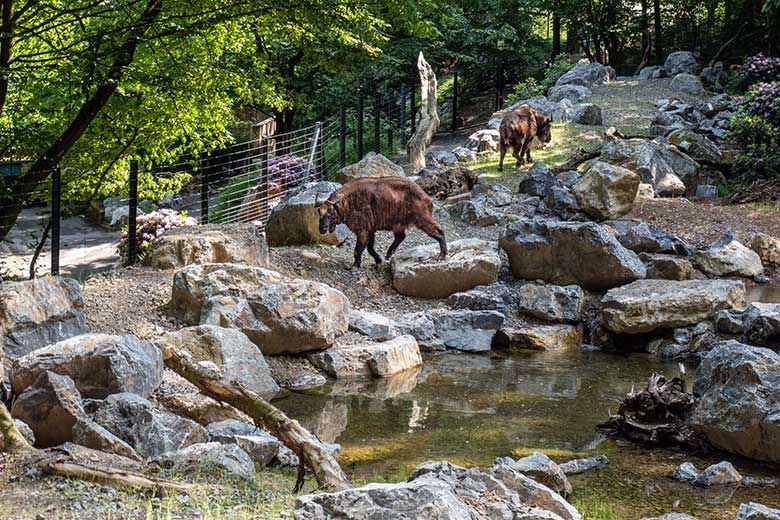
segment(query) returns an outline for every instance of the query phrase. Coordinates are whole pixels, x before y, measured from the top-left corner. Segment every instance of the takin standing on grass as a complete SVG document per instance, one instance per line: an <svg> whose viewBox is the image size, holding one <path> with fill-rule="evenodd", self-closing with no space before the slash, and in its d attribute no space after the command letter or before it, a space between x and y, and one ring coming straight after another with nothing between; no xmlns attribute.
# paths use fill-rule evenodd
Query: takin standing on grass
<svg viewBox="0 0 780 520"><path fill-rule="evenodd" d="M504 159L507 149L511 146L513 150L513 155L517 161L517 166L522 166L524 155L526 161L531 162L530 147L534 137L538 137L541 142L548 144L551 140L551 127L552 119L538 112L526 103L506 115L500 124L499 131L500 160L498 170L502 172Z"/></svg>
<svg viewBox="0 0 780 520"><path fill-rule="evenodd" d="M448 251L443 230L432 217L433 203L431 199L415 182L399 177L381 177L379 178L359 178L348 182L332 193L326 201L317 205L320 216L319 229L321 234L332 233L338 224L345 224L356 236L356 242L353 268L360 268L362 253L366 247L378 266L383 262L375 250L375 232L380 231L393 231L394 239L386 254L388 261L406 236L406 230L412 226L416 227L437 241L440 247L439 259L444 259Z"/></svg>

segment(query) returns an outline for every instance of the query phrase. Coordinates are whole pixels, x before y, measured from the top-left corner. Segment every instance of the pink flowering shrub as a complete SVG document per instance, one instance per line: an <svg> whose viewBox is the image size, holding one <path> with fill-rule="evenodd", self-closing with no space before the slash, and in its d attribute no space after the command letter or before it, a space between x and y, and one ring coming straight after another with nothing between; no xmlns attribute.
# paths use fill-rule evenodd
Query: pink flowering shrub
<svg viewBox="0 0 780 520"><path fill-rule="evenodd" d="M755 84L740 102L736 113L732 119L732 129L730 137L746 148L746 152L738 155L734 167L734 172L737 177L744 180L780 176L780 82Z"/></svg>
<svg viewBox="0 0 780 520"><path fill-rule="evenodd" d="M196 225L197 221L194 218L186 216L186 212L177 212L171 209L160 209L149 213L137 216L136 235L137 258L142 258L149 248L152 241L167 231L174 228L183 226ZM118 248L118 252L124 264L128 261L128 245L129 229L124 229Z"/></svg>
<svg viewBox="0 0 780 520"><path fill-rule="evenodd" d="M733 77L733 84L734 89L742 92L759 83L763 83L776 81L780 81L780 58L770 58L760 54L746 58L744 63Z"/></svg>

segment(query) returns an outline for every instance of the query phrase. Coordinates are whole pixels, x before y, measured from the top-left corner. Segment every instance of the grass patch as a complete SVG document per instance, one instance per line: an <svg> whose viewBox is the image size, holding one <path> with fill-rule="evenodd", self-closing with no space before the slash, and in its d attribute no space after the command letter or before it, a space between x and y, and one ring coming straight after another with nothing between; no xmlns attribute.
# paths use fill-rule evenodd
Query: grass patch
<svg viewBox="0 0 780 520"><path fill-rule="evenodd" d="M592 501L575 501L574 505L579 512L581 513L583 520L622 520L622 518L615 510L611 504L605 501L597 499L593 499Z"/></svg>

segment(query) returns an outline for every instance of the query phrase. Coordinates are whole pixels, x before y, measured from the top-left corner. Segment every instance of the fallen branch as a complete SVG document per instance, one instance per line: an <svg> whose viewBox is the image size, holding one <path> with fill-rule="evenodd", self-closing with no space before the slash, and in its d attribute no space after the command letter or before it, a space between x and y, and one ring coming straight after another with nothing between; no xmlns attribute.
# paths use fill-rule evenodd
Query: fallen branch
<svg viewBox="0 0 780 520"><path fill-rule="evenodd" d="M283 412L237 382L224 379L220 371L214 367L196 363L188 352L165 347L163 354L166 365L200 389L204 394L216 400L227 403L250 416L258 426L262 427L278 438L293 451L298 454L300 459L311 468L318 483L329 490L336 491L353 488L352 484L335 459L324 447L314 435L300 425L297 421L286 416Z"/></svg>
<svg viewBox="0 0 780 520"><path fill-rule="evenodd" d="M571 170L575 170L582 163L600 156L602 148L602 146L599 146L592 150L588 150L580 149L572 156L562 164L552 169L552 172L556 174Z"/></svg>
<svg viewBox="0 0 780 520"><path fill-rule="evenodd" d="M21 433L17 427L7 408L0 402L0 432L4 441L3 446L3 450L8 453L19 453L34 450Z"/></svg>
<svg viewBox="0 0 780 520"><path fill-rule="evenodd" d="M108 469L104 470L89 467L75 462L63 461L50 463L47 468L51 474L109 485L113 487L128 489L159 497L192 492L193 486L185 484L180 484L164 480L149 478L139 474L128 472Z"/></svg>
<svg viewBox="0 0 780 520"><path fill-rule="evenodd" d="M713 67L717 60L725 49L732 43L736 40L742 31L747 25L750 22L745 21L738 29L732 38L731 38L722 45L710 61L708 65L710 68Z"/></svg>

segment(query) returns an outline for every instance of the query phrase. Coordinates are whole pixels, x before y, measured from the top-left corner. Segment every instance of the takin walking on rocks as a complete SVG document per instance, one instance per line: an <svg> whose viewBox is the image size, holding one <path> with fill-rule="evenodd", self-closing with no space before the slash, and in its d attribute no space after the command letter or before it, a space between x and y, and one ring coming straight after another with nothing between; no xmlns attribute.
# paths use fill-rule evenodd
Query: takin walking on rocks
<svg viewBox="0 0 780 520"><path fill-rule="evenodd" d="M500 124L499 131L500 160L498 170L502 172L504 158L509 146L513 147L513 155L517 161L517 166L523 165L525 155L525 161L531 162L530 146L535 136L542 142L548 144L551 140L551 127L552 119L539 113L529 105L524 104L506 115Z"/></svg>
<svg viewBox="0 0 780 520"><path fill-rule="evenodd" d="M432 199L414 182L400 177L381 177L379 178L359 178L348 182L332 193L326 201L318 205L320 216L319 230L321 234L332 233L338 224L345 224L356 236L356 242L353 267L360 267L362 254L366 247L378 266L383 261L374 248L376 231L393 231L394 239L385 256L389 259L406 236L406 230L412 226L416 227L437 241L440 247L440 259L444 259L448 251L443 230L432 217L433 206Z"/></svg>

